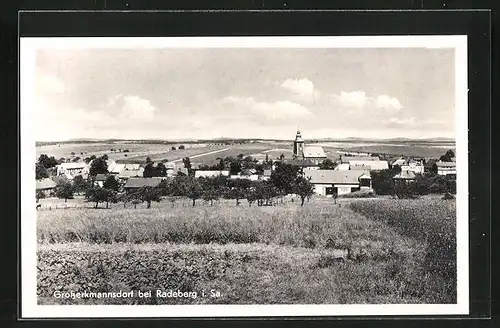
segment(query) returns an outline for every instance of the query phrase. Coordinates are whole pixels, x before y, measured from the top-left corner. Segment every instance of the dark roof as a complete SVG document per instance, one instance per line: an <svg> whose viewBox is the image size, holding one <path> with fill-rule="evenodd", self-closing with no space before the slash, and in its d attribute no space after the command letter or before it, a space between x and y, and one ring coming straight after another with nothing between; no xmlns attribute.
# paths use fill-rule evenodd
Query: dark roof
<svg viewBox="0 0 500 328"><path fill-rule="evenodd" d="M284 160L283 163L292 165L294 166L307 167L318 166L311 161L312 160L294 159L287 159L289 160Z"/></svg>
<svg viewBox="0 0 500 328"><path fill-rule="evenodd" d="M160 184L163 179L164 178L159 177L145 178L136 178L133 177L129 178L124 186L124 188L139 188L148 186L151 187L156 187Z"/></svg>
<svg viewBox="0 0 500 328"><path fill-rule="evenodd" d="M36 183L36 190L41 190L52 189L56 187L56 184L52 179L48 178L43 178L45 179L37 180Z"/></svg>

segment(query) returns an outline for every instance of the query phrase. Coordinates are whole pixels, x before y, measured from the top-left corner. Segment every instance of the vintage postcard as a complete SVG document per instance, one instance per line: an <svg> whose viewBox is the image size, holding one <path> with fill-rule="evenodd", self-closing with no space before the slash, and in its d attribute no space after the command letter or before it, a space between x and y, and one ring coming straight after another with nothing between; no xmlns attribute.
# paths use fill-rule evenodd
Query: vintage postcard
<svg viewBox="0 0 500 328"><path fill-rule="evenodd" d="M20 38L21 192L22 312L25 317L224 317L468 314L467 36L246 37L108 38Z"/></svg>

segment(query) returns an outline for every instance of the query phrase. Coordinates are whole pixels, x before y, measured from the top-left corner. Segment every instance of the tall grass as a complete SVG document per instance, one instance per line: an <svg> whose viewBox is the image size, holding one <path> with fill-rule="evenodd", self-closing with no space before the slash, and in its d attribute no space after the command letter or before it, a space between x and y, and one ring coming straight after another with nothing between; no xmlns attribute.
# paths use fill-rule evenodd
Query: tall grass
<svg viewBox="0 0 500 328"><path fill-rule="evenodd" d="M426 246L425 262L426 272L432 274L437 274L443 277L451 292L455 293L457 272L456 263L457 259L456 248L456 200L444 200L436 198L423 198L416 200L381 200L352 202L350 206L353 210L377 222L382 222L397 229L403 235L422 241Z"/></svg>
<svg viewBox="0 0 500 328"><path fill-rule="evenodd" d="M368 247L382 243L387 247L398 242L399 236L394 229L388 229L385 224L372 221L346 208L341 208L331 204L310 203L303 207L292 204L270 207L225 206L171 207L166 204L160 207L148 209L126 209L115 207L109 210L82 209L43 211L38 213L37 236L39 243L62 243L73 242L102 243L106 244L119 242L134 243L229 243L258 243L298 246L312 248L325 246L329 241L342 246L355 247L361 245Z"/></svg>

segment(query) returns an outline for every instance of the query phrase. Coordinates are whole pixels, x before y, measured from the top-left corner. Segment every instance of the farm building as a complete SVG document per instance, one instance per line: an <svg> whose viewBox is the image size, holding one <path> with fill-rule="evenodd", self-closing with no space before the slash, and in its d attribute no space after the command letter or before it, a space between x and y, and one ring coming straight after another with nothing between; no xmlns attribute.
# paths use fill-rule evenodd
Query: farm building
<svg viewBox="0 0 500 328"><path fill-rule="evenodd" d="M139 170L140 166L140 164L132 164L126 163L128 164L122 163L116 163L111 167L113 168L108 168L109 173L118 175L123 171L135 171Z"/></svg>
<svg viewBox="0 0 500 328"><path fill-rule="evenodd" d="M437 174L440 175L456 175L456 162L448 162L438 161L437 163L436 161L437 170Z"/></svg>
<svg viewBox="0 0 500 328"><path fill-rule="evenodd" d="M401 157L397 159L392 162L391 165L392 167L396 166L396 165L401 167L401 166L405 164L406 161L405 158Z"/></svg>
<svg viewBox="0 0 500 328"><path fill-rule="evenodd" d="M343 156L341 159L341 163L345 164L349 164L351 170L353 169L360 169L368 168L371 170L382 170L390 168L387 161L380 161L379 157L365 156L358 157L350 156Z"/></svg>
<svg viewBox="0 0 500 328"><path fill-rule="evenodd" d="M48 178L44 178L36 181L36 191L38 192L40 191L44 193L46 195L44 196L49 196L56 186L56 184L52 179Z"/></svg>
<svg viewBox="0 0 500 328"><path fill-rule="evenodd" d="M339 195L350 193L354 191L367 189L367 190L371 189L371 177L369 171L361 170L311 170L306 172L306 178L310 178L311 183L314 185L314 192L319 195L330 196L336 193Z"/></svg>
<svg viewBox="0 0 500 328"><path fill-rule="evenodd" d="M195 178L204 177L208 177L225 176L229 176L229 171L227 170L220 171L216 170L196 170L195 173Z"/></svg>
<svg viewBox="0 0 500 328"><path fill-rule="evenodd" d="M421 162L414 160L408 160L402 165L401 166L401 170L404 171L409 171L420 174L424 173L424 166Z"/></svg>
<svg viewBox="0 0 500 328"><path fill-rule="evenodd" d="M342 164L343 163L360 162L367 162L376 161L380 161L380 158L377 156L342 156L340 159Z"/></svg>
<svg viewBox="0 0 500 328"><path fill-rule="evenodd" d="M140 167L136 170L128 170L126 169L121 171L118 175L118 179L125 180L129 179L130 178L141 177L142 179L144 172L144 168L142 167Z"/></svg>
<svg viewBox="0 0 500 328"><path fill-rule="evenodd" d="M63 176L67 178L68 179L72 180L75 176L80 175L85 178L88 176L90 165L88 165L84 162L70 162L68 163L62 163L57 166L57 168L56 172L57 176Z"/></svg>
<svg viewBox="0 0 500 328"><path fill-rule="evenodd" d="M270 179L272 172L270 169L265 169L263 173L264 174L260 176L259 179L263 181L266 181Z"/></svg>
<svg viewBox="0 0 500 328"><path fill-rule="evenodd" d="M308 160L312 162L316 165L318 164L327 158L325 152L321 146L305 146L305 140L302 138L300 130L298 130L294 141L293 148L293 157L297 159Z"/></svg>
<svg viewBox="0 0 500 328"><path fill-rule="evenodd" d="M125 184L124 189L128 192L136 191L138 189L144 187L158 187L161 182L167 178L158 177L146 178L137 178L133 177L135 178L129 178Z"/></svg>

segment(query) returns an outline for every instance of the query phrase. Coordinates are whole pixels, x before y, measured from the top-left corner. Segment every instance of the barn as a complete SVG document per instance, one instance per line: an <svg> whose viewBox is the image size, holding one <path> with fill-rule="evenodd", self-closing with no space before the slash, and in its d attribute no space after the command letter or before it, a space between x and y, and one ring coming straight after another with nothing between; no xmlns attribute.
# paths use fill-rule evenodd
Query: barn
<svg viewBox="0 0 500 328"><path fill-rule="evenodd" d="M49 178L45 178L36 181L36 191L39 192L43 192L46 197L50 196L50 194L54 189L56 187L56 183L51 179Z"/></svg>
<svg viewBox="0 0 500 328"><path fill-rule="evenodd" d="M126 183L125 182L124 189L128 192L132 192L137 190L143 187L158 187L162 181L166 179L167 178L157 177L153 177L149 178L129 178Z"/></svg>
<svg viewBox="0 0 500 328"><path fill-rule="evenodd" d="M308 170L306 174L306 178L309 178L314 187L314 192L319 195L330 196L336 193L339 195L346 194L360 190L367 190L371 189L371 179L370 172L366 170Z"/></svg>

